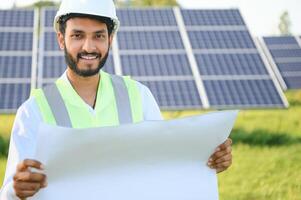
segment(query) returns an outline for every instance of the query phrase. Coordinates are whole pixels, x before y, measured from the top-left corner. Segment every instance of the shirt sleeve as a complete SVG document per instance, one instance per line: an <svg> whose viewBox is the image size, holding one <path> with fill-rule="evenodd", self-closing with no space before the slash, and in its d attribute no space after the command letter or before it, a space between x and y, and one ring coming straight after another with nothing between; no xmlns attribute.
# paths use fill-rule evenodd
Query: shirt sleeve
<svg viewBox="0 0 301 200"><path fill-rule="evenodd" d="M13 177L16 171L16 167L22 160L27 159L32 159L34 155L36 146L36 140L38 125L42 120L42 118L39 113L37 105L34 99L30 98L20 106L17 112L11 134L9 150L8 158L3 186L0 192L0 200L12 200L19 199L15 194L13 187Z"/></svg>
<svg viewBox="0 0 301 200"><path fill-rule="evenodd" d="M161 120L163 119L161 114L160 109L153 95L149 89L149 88L142 84L138 82L137 83L141 94L142 104L143 110L144 120Z"/></svg>

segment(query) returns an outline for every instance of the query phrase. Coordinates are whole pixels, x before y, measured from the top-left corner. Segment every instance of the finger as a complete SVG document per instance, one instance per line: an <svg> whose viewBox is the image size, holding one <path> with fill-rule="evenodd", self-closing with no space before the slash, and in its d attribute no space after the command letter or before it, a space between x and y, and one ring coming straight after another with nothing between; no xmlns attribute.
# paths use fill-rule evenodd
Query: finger
<svg viewBox="0 0 301 200"><path fill-rule="evenodd" d="M46 175L41 173L32 173L27 171L25 172L19 172L15 174L14 179L15 181L32 182L38 182L42 183L45 182L46 178Z"/></svg>
<svg viewBox="0 0 301 200"><path fill-rule="evenodd" d="M15 194L20 198L23 199L30 197L31 197L37 193L37 191L21 191Z"/></svg>
<svg viewBox="0 0 301 200"><path fill-rule="evenodd" d="M213 154L211 156L208 161L211 162L212 162L228 154L231 154L232 150L232 148L230 145L229 147L221 151L216 152Z"/></svg>
<svg viewBox="0 0 301 200"><path fill-rule="evenodd" d="M226 161L230 161L232 159L232 155L230 154L225 154L225 155L215 160L214 163L218 164Z"/></svg>
<svg viewBox="0 0 301 200"><path fill-rule="evenodd" d="M23 160L21 163L20 162L17 166L17 171L24 171L28 169L28 167L32 167L34 168L43 170L44 169L44 165L40 162L36 160L28 159Z"/></svg>
<svg viewBox="0 0 301 200"><path fill-rule="evenodd" d="M17 191L37 191L41 188L41 184L36 182L14 182L14 189Z"/></svg>
<svg viewBox="0 0 301 200"><path fill-rule="evenodd" d="M224 171L228 168L217 168L216 171L216 173L219 173Z"/></svg>
<svg viewBox="0 0 301 200"><path fill-rule="evenodd" d="M231 138L227 138L227 140L223 143L218 146L215 151L216 152L220 151L227 148L227 147L231 146L232 142L232 139Z"/></svg>
<svg viewBox="0 0 301 200"><path fill-rule="evenodd" d="M226 161L215 165L214 168L217 169L219 168L224 169L222 168L227 169L229 167L231 167L229 166L233 163L230 161Z"/></svg>

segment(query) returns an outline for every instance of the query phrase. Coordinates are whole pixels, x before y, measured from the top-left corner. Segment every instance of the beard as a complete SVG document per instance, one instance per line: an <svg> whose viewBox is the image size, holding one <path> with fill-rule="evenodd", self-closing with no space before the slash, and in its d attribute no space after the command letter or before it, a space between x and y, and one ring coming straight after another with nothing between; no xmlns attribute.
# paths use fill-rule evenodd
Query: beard
<svg viewBox="0 0 301 200"><path fill-rule="evenodd" d="M83 52L78 53L76 58L71 57L73 56L67 51L66 45L64 49L64 54L65 60L69 68L78 75L84 77L94 76L95 75L99 73L100 69L102 69L105 64L109 54L109 47L103 59L101 54L94 52L93 53ZM78 65L79 59L83 56L87 56L85 55L95 56L99 59L100 59L98 64L97 67L98 68L92 69L93 68L87 69L79 69Z"/></svg>

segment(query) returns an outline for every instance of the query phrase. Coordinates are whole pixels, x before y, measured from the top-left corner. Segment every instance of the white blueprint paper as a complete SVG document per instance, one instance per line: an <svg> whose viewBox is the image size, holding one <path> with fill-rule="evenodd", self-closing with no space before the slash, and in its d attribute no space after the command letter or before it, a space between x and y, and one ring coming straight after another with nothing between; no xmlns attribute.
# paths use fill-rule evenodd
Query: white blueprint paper
<svg viewBox="0 0 301 200"><path fill-rule="evenodd" d="M82 129L75 129L58 127L42 124L39 129L38 144L35 158L45 164L48 183L46 188L39 191L33 199L44 200L87 200L214 200L218 200L218 193L217 178L214 170L210 169L206 166L207 160L217 146L225 141L229 135L232 128L238 111L222 111L187 118L165 121L151 121L114 127L109 127Z"/></svg>

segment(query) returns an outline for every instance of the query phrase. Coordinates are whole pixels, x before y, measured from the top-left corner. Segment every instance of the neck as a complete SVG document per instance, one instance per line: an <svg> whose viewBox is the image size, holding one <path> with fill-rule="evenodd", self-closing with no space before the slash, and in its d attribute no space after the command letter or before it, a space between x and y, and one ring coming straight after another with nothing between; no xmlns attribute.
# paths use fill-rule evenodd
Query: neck
<svg viewBox="0 0 301 200"><path fill-rule="evenodd" d="M96 100L96 96L99 82L100 78L100 76L99 74L93 75L95 76L83 77L78 75L69 68L67 70L67 76L70 82L74 89L83 100L92 107L94 108Z"/></svg>

